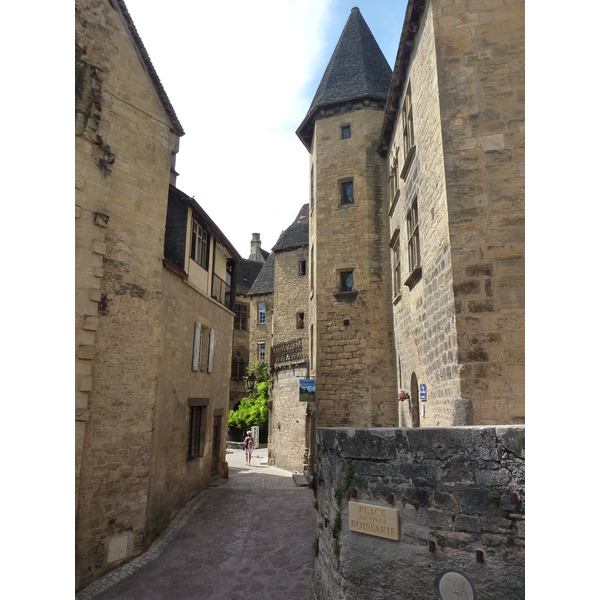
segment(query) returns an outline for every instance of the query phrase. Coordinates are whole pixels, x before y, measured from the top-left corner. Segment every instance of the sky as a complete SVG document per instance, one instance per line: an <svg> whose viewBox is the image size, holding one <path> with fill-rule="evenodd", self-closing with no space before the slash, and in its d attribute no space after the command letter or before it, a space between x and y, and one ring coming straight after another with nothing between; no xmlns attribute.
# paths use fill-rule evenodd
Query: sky
<svg viewBox="0 0 600 600"><path fill-rule="evenodd" d="M197 200L243 257L248 258L252 233L261 233L262 249L270 250L283 230L293 222L302 205L308 202L309 178L309 154L295 133L306 113L353 6L358 6L390 65L394 64L406 8L406 0L372 0L362 5L355 0L263 0L256 2L233 0L225 3L172 0L165 11L165 3L154 0L125 0L131 16L184 130L176 163L177 187Z"/></svg>

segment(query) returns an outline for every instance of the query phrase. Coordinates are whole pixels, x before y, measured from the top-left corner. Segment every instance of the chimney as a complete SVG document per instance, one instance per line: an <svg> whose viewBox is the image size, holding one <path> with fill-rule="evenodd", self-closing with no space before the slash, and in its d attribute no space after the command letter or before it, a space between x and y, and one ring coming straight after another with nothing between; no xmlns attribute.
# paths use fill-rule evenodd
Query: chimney
<svg viewBox="0 0 600 600"><path fill-rule="evenodd" d="M266 262L261 252L261 246L260 233L253 233L251 243L251 253L249 259L260 262Z"/></svg>

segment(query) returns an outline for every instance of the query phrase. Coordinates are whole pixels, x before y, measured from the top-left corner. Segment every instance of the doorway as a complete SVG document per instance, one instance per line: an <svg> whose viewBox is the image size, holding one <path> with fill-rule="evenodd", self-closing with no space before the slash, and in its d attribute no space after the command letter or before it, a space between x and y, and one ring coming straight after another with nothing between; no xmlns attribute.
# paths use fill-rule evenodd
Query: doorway
<svg viewBox="0 0 600 600"><path fill-rule="evenodd" d="M215 416L213 423L213 437L212 454L211 473L211 477L218 476L219 467L219 459L221 440L221 416Z"/></svg>
<svg viewBox="0 0 600 600"><path fill-rule="evenodd" d="M416 375L413 371L411 378L411 383L410 402L412 422L412 427L420 427L420 423L419 388L418 380Z"/></svg>

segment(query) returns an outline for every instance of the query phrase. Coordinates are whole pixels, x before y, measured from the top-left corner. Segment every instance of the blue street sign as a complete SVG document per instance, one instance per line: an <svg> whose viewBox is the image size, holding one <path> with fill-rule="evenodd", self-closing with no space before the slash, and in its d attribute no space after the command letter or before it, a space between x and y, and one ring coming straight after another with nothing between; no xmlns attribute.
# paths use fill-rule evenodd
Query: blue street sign
<svg viewBox="0 0 600 600"><path fill-rule="evenodd" d="M426 401L427 395L426 388L426 384L423 383L419 385L420 390L420 394L419 396L421 401Z"/></svg>

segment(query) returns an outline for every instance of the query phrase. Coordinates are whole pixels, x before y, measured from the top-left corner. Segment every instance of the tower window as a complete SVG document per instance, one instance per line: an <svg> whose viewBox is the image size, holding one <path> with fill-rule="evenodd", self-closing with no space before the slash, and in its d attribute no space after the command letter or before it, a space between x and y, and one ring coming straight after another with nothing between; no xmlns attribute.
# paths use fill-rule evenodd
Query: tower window
<svg viewBox="0 0 600 600"><path fill-rule="evenodd" d="M353 181L346 181L341 183L341 205L348 205L354 203L353 192Z"/></svg>
<svg viewBox="0 0 600 600"><path fill-rule="evenodd" d="M341 129L341 139L349 139L351 136L350 126L348 125L346 126L342 126Z"/></svg>
<svg viewBox="0 0 600 600"><path fill-rule="evenodd" d="M258 320L258 324L265 324L266 320L266 303L259 303Z"/></svg>
<svg viewBox="0 0 600 600"><path fill-rule="evenodd" d="M299 261L299 276L306 276L306 260L301 260L303 261Z"/></svg>
<svg viewBox="0 0 600 600"><path fill-rule="evenodd" d="M416 268L420 266L420 251L419 236L417 199L415 199L407 216L408 249L409 271L411 274Z"/></svg>
<svg viewBox="0 0 600 600"><path fill-rule="evenodd" d="M340 291L344 292L353 291L353 271L346 271L340 273Z"/></svg>
<svg viewBox="0 0 600 600"><path fill-rule="evenodd" d="M296 315L296 328L299 329L304 329L304 312L298 312Z"/></svg>

